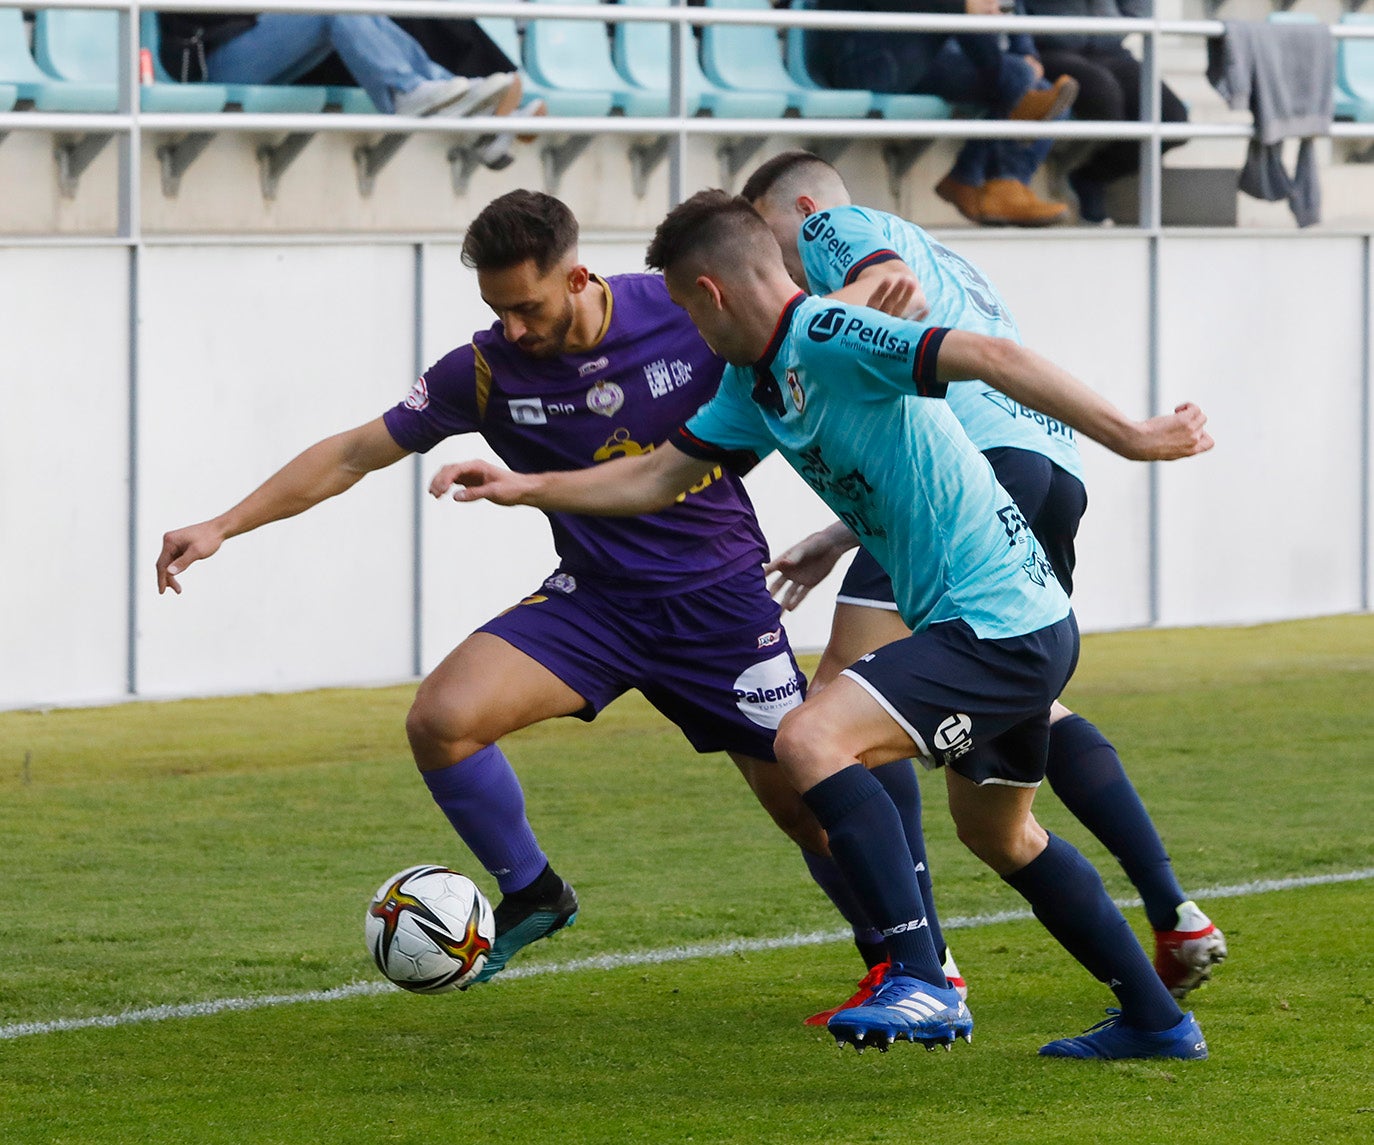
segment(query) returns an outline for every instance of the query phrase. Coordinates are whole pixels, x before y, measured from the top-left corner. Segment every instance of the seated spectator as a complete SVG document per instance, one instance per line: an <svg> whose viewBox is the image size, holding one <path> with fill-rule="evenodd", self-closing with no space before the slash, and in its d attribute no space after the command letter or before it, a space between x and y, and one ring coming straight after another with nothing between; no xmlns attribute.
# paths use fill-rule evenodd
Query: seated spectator
<svg viewBox="0 0 1374 1145"><path fill-rule="evenodd" d="M1079 85L1079 95L1074 107L1075 119L1093 121L1136 121L1140 120L1141 64L1123 45L1120 37L1067 34L1035 36L1034 45L1047 78L1073 77ZM1067 178L1078 199L1081 220L1095 224L1107 221L1106 190L1108 183L1138 171L1140 150L1139 140L1104 141ZM1152 11L1150 0L1018 0L1017 11L1037 16L1150 18ZM1164 122L1187 122L1188 110L1168 85L1162 85L1162 118ZM1180 145L1185 140L1163 141L1164 150Z"/></svg>
<svg viewBox="0 0 1374 1145"><path fill-rule="evenodd" d="M1004 51L996 34L963 34L826 31L806 33L807 62L814 75L829 86L887 92L933 94L951 103L984 105L995 118L1050 120L1066 114L1077 93L1077 82L1066 76L1050 84L1041 83L1037 64L1014 51ZM950 173L937 184L936 192L974 223L1041 226L1063 219L1068 206L1039 199L1027 184L1039 161L1030 145L1006 140L970 140L964 144ZM964 13L976 15L999 15L999 0L816 0L816 9L838 11Z"/></svg>
<svg viewBox="0 0 1374 1145"><path fill-rule="evenodd" d="M366 91L379 111L409 116L461 116L491 113L519 79L514 72L496 73L477 80L455 75L432 60L414 39L386 17L365 15L270 14L241 16L188 13L159 15L164 65L177 80L207 80L214 83L285 84L294 81L336 51L353 80Z"/></svg>

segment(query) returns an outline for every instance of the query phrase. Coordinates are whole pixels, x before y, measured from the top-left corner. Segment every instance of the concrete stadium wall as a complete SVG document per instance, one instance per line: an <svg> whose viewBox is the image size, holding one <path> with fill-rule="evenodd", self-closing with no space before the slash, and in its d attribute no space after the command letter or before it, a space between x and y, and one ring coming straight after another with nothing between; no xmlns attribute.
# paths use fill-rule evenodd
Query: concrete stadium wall
<svg viewBox="0 0 1374 1145"><path fill-rule="evenodd" d="M379 475L303 517L239 538L185 575L183 596L158 598L152 573L163 531L219 513L311 441L374 417L405 394L416 371L490 321L453 242L320 241L170 242L140 246L47 243L0 248L0 708L368 683L426 672L471 629L533 588L553 565L552 547L537 513L430 501L421 485L440 463L484 452L477 439L456 439ZM1082 530L1076 605L1084 628L1247 623L1370 607L1369 236L1169 233L1156 242L1138 234L961 235L956 240L1004 289L1029 342L1137 415L1151 408L1151 355L1159 361L1159 409L1189 398L1204 405L1219 443L1214 454L1176 466L1136 466L1084 443L1092 505ZM767 533L776 550L826 521L824 506L775 458L749 479ZM588 236L583 259L607 274L640 266L645 234ZM822 589L788 625L798 648L824 643L832 594ZM1151 272L1157 273L1158 326L1151 325Z"/></svg>

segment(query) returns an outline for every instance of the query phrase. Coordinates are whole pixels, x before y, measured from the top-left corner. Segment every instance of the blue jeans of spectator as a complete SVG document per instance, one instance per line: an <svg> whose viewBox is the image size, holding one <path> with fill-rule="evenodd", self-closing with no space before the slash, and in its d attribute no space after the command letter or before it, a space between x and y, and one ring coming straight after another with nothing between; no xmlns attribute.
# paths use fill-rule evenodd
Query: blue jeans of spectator
<svg viewBox="0 0 1374 1145"><path fill-rule="evenodd" d="M1004 119L1035 83L1034 73L1023 57L1003 51L997 36L984 34L944 35L869 33L816 33L814 45L808 42L808 58L814 71L832 87L857 88L885 92L933 94L951 103L985 105L993 116ZM1013 140L971 140L962 147L950 176L960 182L976 186L993 176L1019 178L1029 159L1020 153L1027 149Z"/></svg>
<svg viewBox="0 0 1374 1145"><path fill-rule="evenodd" d="M206 60L209 82L255 84L288 83L310 71L334 51L380 111L394 112L392 93L411 91L423 81L449 79L451 73L433 62L412 38L387 17L351 15L263 14L255 26L213 51Z"/></svg>

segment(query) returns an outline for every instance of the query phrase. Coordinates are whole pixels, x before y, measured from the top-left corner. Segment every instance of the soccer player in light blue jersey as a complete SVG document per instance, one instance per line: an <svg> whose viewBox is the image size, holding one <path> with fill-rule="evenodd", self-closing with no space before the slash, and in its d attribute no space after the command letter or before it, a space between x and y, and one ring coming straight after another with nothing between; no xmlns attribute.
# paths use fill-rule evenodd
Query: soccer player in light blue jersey
<svg viewBox="0 0 1374 1145"><path fill-rule="evenodd" d="M780 451L890 571L900 612L913 634L854 663L832 684L783 717L774 746L780 767L827 832L831 852L887 947L890 965L871 1001L832 1016L828 1026L840 1041L886 1048L899 1037L933 1046L972 1036L972 1015L942 972L900 817L869 768L919 753L945 768L951 809L961 840L1024 897L1057 940L1118 997L1121 1013L1085 1036L1050 1043L1041 1050L1050 1056L1203 1058L1208 1050L1194 1018L1181 1012L1089 863L1069 844L1044 832L1030 811L1044 772L1050 706L1073 671L1079 640L1067 597L1023 517L942 400L946 382L981 377L1030 406L1078 424L1094 438L1112 439L1124 430L1119 412L1048 362L1011 341L915 323L803 294L791 282L767 225L745 201L709 190L678 206L658 228L647 261L663 269L671 299L686 310L707 342L730 363L716 396L658 450L578 472L513 474L480 460L444 467L430 485L436 495L457 484L456 499L532 505L555 513L636 514L666 504L716 466ZM1180 456L1209 447L1196 415L1160 419L1148 431Z"/></svg>
<svg viewBox="0 0 1374 1145"><path fill-rule="evenodd" d="M788 151L767 160L747 179L742 194L770 225L793 281L816 295L834 294L865 301L874 288L891 291L899 312L935 325L1022 340L1009 307L986 276L964 256L942 245L921 227L889 213L855 205L837 169L809 151ZM1066 805L1116 857L1139 892L1156 939L1155 966L1163 981L1179 999L1206 980L1228 951L1221 931L1183 892L1157 829L1125 772L1115 748L1094 725L1056 701L1053 710L1046 778ZM1077 528L1087 503L1080 457L1072 428L978 381L951 386L946 402L1024 513L1064 588L1071 593ZM830 641L813 683L822 687L856 658L906 634L886 574L867 549L859 549L839 591ZM786 606L795 607L857 540L846 528L833 528L814 535L780 555L769 568L784 574L780 589ZM878 773L909 822L909 839L920 839L920 793L895 764ZM871 966L874 948L861 920L854 919L841 884L832 898L856 927L856 942ZM823 888L836 885L823 858L809 856L808 863ZM912 841L913 854L928 888L923 844ZM937 942L943 941L932 913Z"/></svg>

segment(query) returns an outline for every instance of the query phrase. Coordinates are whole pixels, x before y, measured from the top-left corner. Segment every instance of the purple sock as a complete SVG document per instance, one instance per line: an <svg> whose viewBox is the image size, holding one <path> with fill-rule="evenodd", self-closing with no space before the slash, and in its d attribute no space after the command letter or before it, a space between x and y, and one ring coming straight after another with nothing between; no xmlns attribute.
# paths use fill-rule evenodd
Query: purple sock
<svg viewBox="0 0 1374 1145"><path fill-rule="evenodd" d="M445 768L421 773L436 803L484 868L496 878L502 893L521 890L536 879L548 862L526 818L524 796L516 775L498 745L492 744Z"/></svg>

